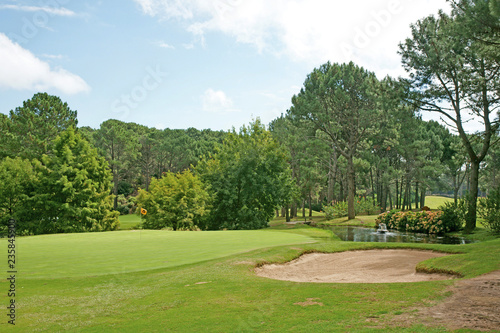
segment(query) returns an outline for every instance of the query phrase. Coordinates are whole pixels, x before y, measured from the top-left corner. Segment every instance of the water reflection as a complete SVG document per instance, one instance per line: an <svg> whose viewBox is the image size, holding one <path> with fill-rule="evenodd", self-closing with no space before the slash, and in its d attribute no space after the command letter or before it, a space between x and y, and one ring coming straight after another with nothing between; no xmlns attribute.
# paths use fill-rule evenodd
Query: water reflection
<svg viewBox="0 0 500 333"><path fill-rule="evenodd" d="M333 231L341 240L359 242L390 242L413 243L449 244L467 244L472 242L472 241L459 237L430 235L424 234L401 232L391 230L385 233L380 233L375 230L377 229L368 228L340 226L335 227L326 227Z"/></svg>

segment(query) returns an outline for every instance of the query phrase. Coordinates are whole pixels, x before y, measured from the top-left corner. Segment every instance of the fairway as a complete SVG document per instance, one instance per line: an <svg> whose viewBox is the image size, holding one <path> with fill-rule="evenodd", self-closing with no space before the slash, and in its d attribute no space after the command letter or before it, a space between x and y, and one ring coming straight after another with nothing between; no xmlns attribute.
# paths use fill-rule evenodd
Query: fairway
<svg viewBox="0 0 500 333"><path fill-rule="evenodd" d="M98 233L48 235L18 238L18 248L19 272L24 279L31 278L54 278L101 275L132 272L171 267L195 263L262 248L291 244L315 242L312 238L299 234L265 230L249 231L177 232L163 231L141 230L143 231L130 231ZM6 240L1 240L0 244L5 245Z"/></svg>
<svg viewBox="0 0 500 333"><path fill-rule="evenodd" d="M437 209L441 206L448 202L454 202L454 199L452 198L440 196L426 196L425 199L425 205L429 207L431 209Z"/></svg>

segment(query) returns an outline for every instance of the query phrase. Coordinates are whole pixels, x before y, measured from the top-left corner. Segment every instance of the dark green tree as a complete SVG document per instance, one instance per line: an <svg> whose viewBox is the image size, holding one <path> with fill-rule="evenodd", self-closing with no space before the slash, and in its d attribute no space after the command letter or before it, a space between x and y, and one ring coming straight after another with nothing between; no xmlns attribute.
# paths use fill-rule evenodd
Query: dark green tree
<svg viewBox="0 0 500 333"><path fill-rule="evenodd" d="M277 142L273 140L270 132L261 124L259 119L247 126L242 127L239 134L234 131L228 135L222 147L211 157L204 157L195 168L196 172L205 183L209 185L214 198L214 202L212 211L204 229L257 229L265 227L274 214L274 210L285 205L290 202L293 186L286 154Z"/></svg>
<svg viewBox="0 0 500 333"><path fill-rule="evenodd" d="M463 29L460 23L462 16L459 12L454 12L451 17L441 12L437 18L432 16L420 20L411 27L413 36L400 45L403 65L410 74L409 84L411 88L410 97L421 110L439 113L444 121L457 131L467 152L471 165L469 203L466 220L465 232L472 232L476 226L476 214L480 165L487 155L492 137L498 130L499 124L496 112L500 105L500 81L498 75L500 69L498 61L483 52L474 34ZM464 126L468 119L468 113L483 124L483 130L475 135L469 136ZM474 143L477 139L480 143L478 148Z"/></svg>
<svg viewBox="0 0 500 333"><path fill-rule="evenodd" d="M119 188L121 181L126 181L131 182L133 178L137 176L138 170L138 160L140 156L140 151L139 134L130 129L128 125L118 120L111 119L102 123L100 127L95 133L95 139L96 145L102 156L104 156L111 169L113 186L113 192L115 200L113 206L116 211L118 204L117 198Z"/></svg>
<svg viewBox="0 0 500 333"><path fill-rule="evenodd" d="M0 161L0 230L5 230L9 219L14 218L22 225L25 221L26 217L30 217L31 204L29 201L37 181L37 177L32 164L29 160L23 159L17 157L13 159L7 157Z"/></svg>
<svg viewBox="0 0 500 333"><path fill-rule="evenodd" d="M309 74L300 93L292 98L292 106L288 112L294 118L310 121L315 125L317 129L323 132L331 143L332 148L347 160L348 216L349 220L355 218L354 200L356 192L355 186L356 182L354 159L358 152L363 141L376 130L380 111L377 107L376 92L380 85L374 74L356 65L352 63L342 65L326 63Z"/></svg>
<svg viewBox="0 0 500 333"><path fill-rule="evenodd" d="M33 199L33 211L37 213L30 221L26 221L26 228L32 234L49 233L102 231L117 229L119 225L118 212L112 212L112 198L110 194L111 176L108 164L86 140L71 128L58 135L50 147L50 153L42 157L43 165L38 165L39 181Z"/></svg>
<svg viewBox="0 0 500 333"><path fill-rule="evenodd" d="M47 93L37 93L30 99L23 102L23 106L10 111L10 122L2 121L8 133L8 137L1 138L5 146L1 149L7 152L3 154L13 157L18 156L24 158L31 159L35 158L40 159L42 155L48 152L48 148L53 140L63 131L71 127L76 127L77 123L77 112L70 109L67 103L61 101L60 97L48 95Z"/></svg>

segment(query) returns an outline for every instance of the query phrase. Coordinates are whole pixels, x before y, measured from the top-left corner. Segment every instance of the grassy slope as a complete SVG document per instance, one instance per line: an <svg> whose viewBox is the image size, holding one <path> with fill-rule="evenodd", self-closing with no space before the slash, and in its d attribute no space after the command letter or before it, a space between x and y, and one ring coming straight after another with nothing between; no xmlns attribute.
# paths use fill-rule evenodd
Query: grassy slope
<svg viewBox="0 0 500 333"><path fill-rule="evenodd" d="M279 226L282 232L271 231L206 233L194 232L162 233L169 236L174 233L182 242L176 243L170 238L154 241L155 232L144 232L142 240L134 243L127 236L139 236L138 232L121 232L98 234L58 235L18 238L23 263L18 284L18 324L15 331L47 331L70 330L76 332L100 332L104 331L143 332L169 331L174 332L198 332L203 331L226 332L313 332L375 331L386 332L442 332L446 330L414 326L409 328L391 327L391 317L409 311L416 305L427 304L443 297L452 281L385 284L320 284L277 281L254 276L252 269L255 264L263 262L284 262L310 250L329 252L363 248L412 247L458 253L454 255L426 261L422 266L428 269L455 270L468 278L500 268L500 239L469 245L452 245L357 243L336 241L327 231L301 226ZM95 271L102 273L116 260L115 268L126 267L131 262L130 253L135 252L157 259L144 262L143 270L132 272L96 276L87 270L94 266ZM248 249L261 247L259 237L295 242L308 241L313 236L318 243L262 248L246 252L233 249L246 242ZM186 263L167 267L145 270L156 266L154 260L165 260L164 254L170 250ZM213 255L201 253L208 248L228 248L226 253L241 253L210 260ZM95 252L100 248L109 260L100 261L95 257L87 259L85 252ZM183 258L191 251L197 252L202 260L190 263ZM310 297L324 305L301 306L294 303L306 301ZM215 238L220 234L233 239L232 244L220 244L223 240ZM5 319L0 324L0 331L12 331ZM185 243L192 249L176 252L174 248ZM35 272L28 280L21 277L31 271ZM2 279L0 289L7 290L7 283ZM35 260L33 252L46 253ZM74 250L68 251L68 244L73 244ZM5 241L1 239L0 243L4 249ZM252 239L253 232L260 236ZM207 243L200 242L204 236ZM54 276L51 272L62 272Z"/></svg>

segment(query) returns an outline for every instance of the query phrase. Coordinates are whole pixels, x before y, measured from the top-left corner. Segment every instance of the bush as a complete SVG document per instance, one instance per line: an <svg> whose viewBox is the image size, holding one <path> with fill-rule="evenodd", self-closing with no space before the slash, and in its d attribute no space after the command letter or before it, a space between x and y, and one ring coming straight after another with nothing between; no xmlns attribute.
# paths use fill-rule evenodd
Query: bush
<svg viewBox="0 0 500 333"><path fill-rule="evenodd" d="M480 198L478 208L479 215L484 219L483 225L490 230L495 233L500 233L500 186L498 189L492 190L486 198Z"/></svg>
<svg viewBox="0 0 500 333"><path fill-rule="evenodd" d="M364 197L360 197L355 203L355 213L360 215L363 213L367 215L371 215L375 214L380 213L380 208L377 204L377 203L374 199L370 197L366 198Z"/></svg>
<svg viewBox="0 0 500 333"><path fill-rule="evenodd" d="M414 212L412 211L404 212L394 210L380 214L376 221L376 228L382 223L385 223L388 229L394 229L404 231L433 234L440 234L451 231L444 223L442 218L443 216L443 211L424 211Z"/></svg>
<svg viewBox="0 0 500 333"><path fill-rule="evenodd" d="M330 206L326 206L324 207L325 217L327 220L331 220L335 218L343 217L348 216L348 207L347 202L338 202Z"/></svg>
<svg viewBox="0 0 500 333"><path fill-rule="evenodd" d="M316 203L311 203L311 209L315 211L319 212L323 210L323 204L320 202Z"/></svg>
<svg viewBox="0 0 500 333"><path fill-rule="evenodd" d="M452 203L453 202L448 202L438 208L443 212L442 219L443 223L446 229L446 232L449 232L461 230L464 219L465 221L466 204L465 200L460 200L458 204Z"/></svg>
<svg viewBox="0 0 500 333"><path fill-rule="evenodd" d="M366 198L360 197L355 203L355 211L356 215L364 214L369 215L376 214L380 212L380 208L377 206L376 201L371 198ZM324 206L323 209L324 210L326 219L329 220L336 218L348 216L348 206L347 202L342 201L334 204L330 206Z"/></svg>

